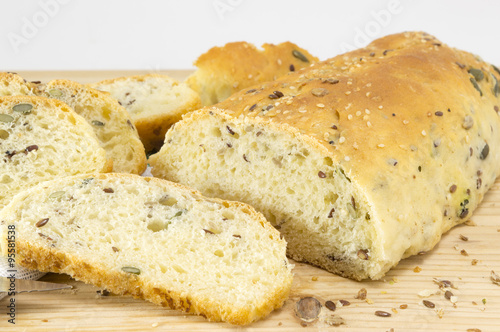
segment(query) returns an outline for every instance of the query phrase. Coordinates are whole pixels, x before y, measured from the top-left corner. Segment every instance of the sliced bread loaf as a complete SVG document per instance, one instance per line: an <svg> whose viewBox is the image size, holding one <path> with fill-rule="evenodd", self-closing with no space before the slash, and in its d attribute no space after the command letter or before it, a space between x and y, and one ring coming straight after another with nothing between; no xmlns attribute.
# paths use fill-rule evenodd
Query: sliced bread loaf
<svg viewBox="0 0 500 332"><path fill-rule="evenodd" d="M224 100L234 93L250 86L272 80L298 70L318 61L318 59L305 50L290 42L286 42L278 44L262 44L262 50L247 42L233 42L220 47L214 47L203 54L194 63L198 68L186 81L192 89L199 93L203 106L213 105Z"/></svg>
<svg viewBox="0 0 500 332"><path fill-rule="evenodd" d="M0 96L11 95L37 95L60 100L69 105L91 125L101 145L105 149L108 158L113 160L113 171L118 172L139 174L143 172L146 166L146 158L144 148L126 110L107 94L84 86L76 82L65 80L53 80L46 84L40 84L36 82L27 82L17 74L9 73L0 73Z"/></svg>
<svg viewBox="0 0 500 332"><path fill-rule="evenodd" d="M187 116L167 133L164 148L149 159L154 175L194 187L205 194L249 203L264 214L286 237L288 254L294 259L309 262L333 272L356 279L380 278L403 258L433 249L443 232L468 219L500 172L500 70L468 53L450 48L428 34L415 32L392 35L373 42L368 47L315 64L300 72L237 93L213 109L204 109Z"/></svg>
<svg viewBox="0 0 500 332"><path fill-rule="evenodd" d="M138 131L147 152L156 151L163 145L164 137L167 130L172 124L180 120L183 114L197 109L201 106L199 96L184 83L181 83L165 75L154 74L125 77L102 81L97 83L89 85L96 89L108 92L122 105L125 107Z"/></svg>
<svg viewBox="0 0 500 332"><path fill-rule="evenodd" d="M289 293L292 280L291 267L286 258L286 243L261 214L246 204L205 198L189 188L163 180L127 174L98 174L91 176L76 176L47 182L18 195L0 214L0 223L3 233L1 251L5 256L8 246L5 235L9 229L15 232L16 263L22 266L48 272L66 273L77 279L105 288L117 294L128 294L161 305L204 316L213 321L224 321L234 324L247 324L263 317L282 305Z"/></svg>
<svg viewBox="0 0 500 332"><path fill-rule="evenodd" d="M22 96L0 97L0 152L3 160L0 164L0 208L7 204L16 193L42 182L63 176L99 172L105 172L110 170L111 164L107 161L105 152L100 146L92 129L88 123L65 104L59 101L42 97Z"/></svg>

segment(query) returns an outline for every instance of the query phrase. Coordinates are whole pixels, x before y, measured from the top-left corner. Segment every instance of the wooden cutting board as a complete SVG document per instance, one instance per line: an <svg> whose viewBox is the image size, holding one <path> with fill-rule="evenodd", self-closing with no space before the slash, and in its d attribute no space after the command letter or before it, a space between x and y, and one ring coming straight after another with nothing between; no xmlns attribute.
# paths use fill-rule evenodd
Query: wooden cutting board
<svg viewBox="0 0 500 332"><path fill-rule="evenodd" d="M500 179L498 179L471 218L471 224L458 226L443 236L442 240L431 252L404 260L380 281L355 282L302 263L295 263L293 289L283 308L274 312L265 319L242 329L250 331L308 330L325 331L332 330L369 331L470 331L500 331L500 286L493 283L490 276L492 269L500 275ZM141 300L113 295L103 296L100 289L74 280L65 275L49 274L40 280L71 284L74 290L22 294L16 295L16 330L41 331L57 330L74 331L88 330L111 331L177 330L182 331L241 330L226 323L212 323L199 316L186 315L182 312L165 309ZM86 83L126 75L145 73L138 71L107 71L103 72L20 72L26 79L46 81L55 78L64 78ZM323 305L319 319L305 326L295 315L295 307L298 299L312 295ZM445 298L444 293L435 282L435 278L452 282L455 288L449 289L457 299L455 304ZM0 301L0 331L13 326L6 321L8 297ZM349 305L337 308L334 312L323 306L328 299L336 303L340 300L349 301ZM191 71L159 71L178 79L184 79ZM365 300L357 299L358 290L366 288L367 296ZM382 317L375 315L376 310L390 313L391 317ZM436 306L432 308L424 306L423 299L431 302ZM337 327L330 324L344 322Z"/></svg>

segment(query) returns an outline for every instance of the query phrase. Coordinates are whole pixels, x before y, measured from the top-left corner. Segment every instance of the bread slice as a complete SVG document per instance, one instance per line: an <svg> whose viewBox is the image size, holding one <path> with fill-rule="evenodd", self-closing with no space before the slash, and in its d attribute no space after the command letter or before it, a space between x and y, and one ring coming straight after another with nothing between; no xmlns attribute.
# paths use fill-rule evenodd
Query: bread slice
<svg viewBox="0 0 500 332"><path fill-rule="evenodd" d="M273 309L281 307L288 295L292 280L291 267L286 258L286 243L266 220L250 206L240 203L205 198L191 189L163 180L126 174L99 174L58 179L38 186L18 195L0 214L1 225L4 235L1 249L4 256L8 247L5 236L7 230L16 228L16 263L28 268L49 272L66 273L75 278L107 289L117 294L127 294L165 306L204 316L213 321L224 321L234 324L248 324L269 314Z"/></svg>
<svg viewBox="0 0 500 332"><path fill-rule="evenodd" d="M165 134L168 128L174 123L180 120L183 114L199 108L201 106L199 96L184 83L181 83L165 75L154 74L125 77L102 81L97 83L89 85L96 89L108 92L128 111L146 149L146 152L157 151L163 144Z"/></svg>
<svg viewBox="0 0 500 332"><path fill-rule="evenodd" d="M17 74L9 73L0 73L0 95L37 95L60 100L72 107L78 114L84 117L94 130L101 145L106 151L108 158L113 159L113 172L141 174L146 169L146 157L144 148L126 110L107 94L84 86L76 82L65 80L54 80L42 85L38 82L27 82Z"/></svg>
<svg viewBox="0 0 500 332"><path fill-rule="evenodd" d="M63 176L99 172L105 172L111 170L111 165L106 158L105 152L100 146L89 124L65 104L59 101L41 97L23 96L0 97L0 150L2 161L0 165L0 208L7 204L15 194L41 182Z"/></svg>
<svg viewBox="0 0 500 332"><path fill-rule="evenodd" d="M294 259L311 263L338 274L356 279L379 279L403 258L433 249L443 232L468 219L500 172L500 105L499 70L468 53L450 48L430 35L415 32L392 35L373 42L367 47L316 64L302 71L236 94L213 109L206 109L190 114L167 133L164 148L149 159L154 175L194 187L206 195L241 201L250 204L263 213L286 237L288 254Z"/></svg>
<svg viewBox="0 0 500 332"><path fill-rule="evenodd" d="M275 45L266 43L262 46L262 50L247 42L232 42L220 47L214 47L203 54L194 63L198 68L186 81L192 89L199 93L203 106L213 105L224 100L234 93L253 85L275 79L308 66L319 60L305 50L290 42L286 42Z"/></svg>

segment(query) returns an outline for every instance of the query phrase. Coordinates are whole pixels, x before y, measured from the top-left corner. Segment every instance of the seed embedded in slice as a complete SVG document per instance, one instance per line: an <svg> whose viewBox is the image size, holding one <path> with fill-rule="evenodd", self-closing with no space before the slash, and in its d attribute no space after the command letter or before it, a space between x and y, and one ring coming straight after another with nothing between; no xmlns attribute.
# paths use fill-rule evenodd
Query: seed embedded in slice
<svg viewBox="0 0 500 332"><path fill-rule="evenodd" d="M23 114L27 114L31 113L33 106L34 105L23 103L25 104L20 104L13 106L13 111L18 112Z"/></svg>
<svg viewBox="0 0 500 332"><path fill-rule="evenodd" d="M140 275L141 272L140 269L134 267L126 266L124 267L122 267L122 271L133 274Z"/></svg>
<svg viewBox="0 0 500 332"><path fill-rule="evenodd" d="M57 89L52 89L47 92L52 96L50 97L53 97L58 98L62 96L63 94L61 90Z"/></svg>
<svg viewBox="0 0 500 332"><path fill-rule="evenodd" d="M14 121L14 119L11 115L5 114L0 114L0 122L9 123Z"/></svg>

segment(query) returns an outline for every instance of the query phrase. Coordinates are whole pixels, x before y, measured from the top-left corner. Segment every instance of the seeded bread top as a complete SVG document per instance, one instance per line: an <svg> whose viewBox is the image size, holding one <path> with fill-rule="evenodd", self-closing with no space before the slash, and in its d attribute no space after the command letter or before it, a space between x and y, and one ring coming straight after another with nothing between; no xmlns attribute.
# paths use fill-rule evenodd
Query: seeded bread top
<svg viewBox="0 0 500 332"><path fill-rule="evenodd" d="M216 106L234 117L242 116L272 124L306 137L336 163L340 164L348 178L362 187L373 204L388 206L387 211L378 211L378 219L384 222L391 219L398 226L405 220L406 228L386 228L388 243L398 238L398 232L403 231L409 236L419 233L405 255L416 254L420 248L431 248L442 235L434 228L425 226L443 218L441 232L466 219L488 189L483 183L491 184L499 173L500 154L497 147L500 143L498 105L500 73L497 68L468 53L450 48L426 33L410 32L388 36L376 41L364 48L315 64L308 68L275 81L251 87L234 95ZM423 220L423 227L417 227L407 216L410 206L414 210L411 219Z"/></svg>
<svg viewBox="0 0 500 332"><path fill-rule="evenodd" d="M211 105L226 98L233 93L252 85L276 79L290 72L296 71L320 60L304 49L290 42L286 42L275 45L266 43L262 45L263 51L251 44L246 42L232 42L220 47L214 47L199 57L194 63L199 69L185 81L200 94L203 105Z"/></svg>

